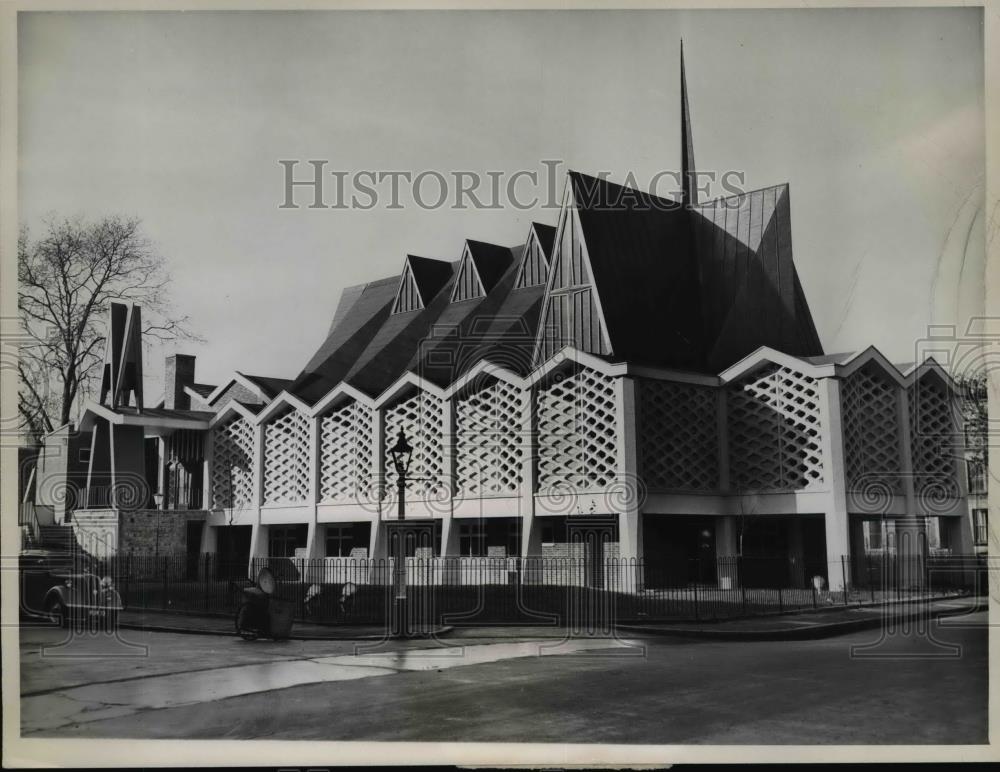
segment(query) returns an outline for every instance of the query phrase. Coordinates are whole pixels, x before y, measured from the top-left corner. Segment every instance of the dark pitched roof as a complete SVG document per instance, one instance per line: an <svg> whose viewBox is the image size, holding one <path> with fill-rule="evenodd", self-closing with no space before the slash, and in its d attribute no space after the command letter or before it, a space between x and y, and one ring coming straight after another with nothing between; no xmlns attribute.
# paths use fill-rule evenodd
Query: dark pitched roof
<svg viewBox="0 0 1000 772"><path fill-rule="evenodd" d="M406 368L442 387L448 385L484 358L523 376L530 371L532 354L544 287L539 286L512 292L520 263L512 257L509 267L488 294L474 303L453 304L437 318L428 336L414 355Z"/></svg>
<svg viewBox="0 0 1000 772"><path fill-rule="evenodd" d="M551 259L556 230L554 226L533 222L532 226L538 239L540 245L547 259Z"/></svg>
<svg viewBox="0 0 1000 772"><path fill-rule="evenodd" d="M710 369L721 370L760 347L765 345L794 356L819 356L823 351L792 257L789 193L787 183L729 197L690 208L702 289L701 295L706 338L708 343L707 360Z"/></svg>
<svg viewBox="0 0 1000 772"><path fill-rule="evenodd" d="M309 403L315 402L342 381L351 368L368 348L388 318L398 287L400 276L394 276L374 282L345 289L326 338L288 390Z"/></svg>
<svg viewBox="0 0 1000 772"><path fill-rule="evenodd" d="M489 293L499 280L509 268L514 260L513 251L509 248L469 239L467 243L470 257L474 263L485 292Z"/></svg>
<svg viewBox="0 0 1000 772"><path fill-rule="evenodd" d="M259 376L242 373L238 373L258 386L268 399L272 399L293 384L293 380L273 377Z"/></svg>
<svg viewBox="0 0 1000 772"><path fill-rule="evenodd" d="M673 367L702 369L704 365L704 345L701 331L697 268L694 261L686 211L676 202L575 172L569 175L593 275L593 281L605 321L614 359Z"/></svg>
<svg viewBox="0 0 1000 772"><path fill-rule="evenodd" d="M214 385L192 383L189 387L202 398L205 398L215 390L218 386Z"/></svg>
<svg viewBox="0 0 1000 772"><path fill-rule="evenodd" d="M407 260L425 307L432 302L432 300L452 277L454 266L450 262L434 259L408 255Z"/></svg>

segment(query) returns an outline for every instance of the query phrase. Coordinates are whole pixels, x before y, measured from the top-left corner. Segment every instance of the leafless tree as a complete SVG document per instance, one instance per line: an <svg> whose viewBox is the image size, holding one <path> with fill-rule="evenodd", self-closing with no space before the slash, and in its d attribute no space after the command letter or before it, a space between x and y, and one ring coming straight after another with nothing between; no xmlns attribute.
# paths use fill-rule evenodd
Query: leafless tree
<svg viewBox="0 0 1000 772"><path fill-rule="evenodd" d="M957 378L961 400L961 406L966 456L966 460L970 468L970 476L982 476L984 480L989 466L989 427L987 385L987 371L983 370L962 375Z"/></svg>
<svg viewBox="0 0 1000 772"><path fill-rule="evenodd" d="M187 327L188 318L172 314L167 290L171 281L163 259L142 233L139 219L112 215L96 221L50 217L43 223L43 231L37 239L25 227L20 233L18 249L19 309L25 337L19 355L20 380L19 409L26 430L37 437L69 422L79 399L92 392L103 361L104 328L110 301L135 301L143 307L144 338L160 340L195 337Z"/></svg>

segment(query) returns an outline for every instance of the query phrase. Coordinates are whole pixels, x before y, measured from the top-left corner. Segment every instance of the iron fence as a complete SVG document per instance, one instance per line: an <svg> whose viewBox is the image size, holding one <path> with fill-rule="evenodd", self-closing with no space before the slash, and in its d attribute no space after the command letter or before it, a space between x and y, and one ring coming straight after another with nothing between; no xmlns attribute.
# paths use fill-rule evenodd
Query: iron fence
<svg viewBox="0 0 1000 772"><path fill-rule="evenodd" d="M321 623L383 624L390 616L397 597L404 592L410 617L434 624L517 624L588 625L633 621L713 620L756 616L905 597L932 596L974 591L983 566L974 555L921 560L918 571L898 559L851 563L847 558L829 563L824 574L809 575L784 558L726 558L689 565L638 560L610 559L600 561L572 558L407 558L404 584L392 559L300 558L259 558L237 561L209 553L198 556L155 556L126 554L99 560L95 570L112 576L127 608L233 615L242 600L242 591L262 567L268 567L278 580L277 596L295 603L295 620Z"/></svg>

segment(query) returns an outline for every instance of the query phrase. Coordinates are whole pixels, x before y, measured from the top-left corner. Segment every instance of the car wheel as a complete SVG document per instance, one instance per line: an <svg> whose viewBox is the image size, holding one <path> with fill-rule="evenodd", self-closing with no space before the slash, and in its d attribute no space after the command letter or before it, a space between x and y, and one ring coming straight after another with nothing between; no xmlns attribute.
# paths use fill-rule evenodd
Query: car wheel
<svg viewBox="0 0 1000 772"><path fill-rule="evenodd" d="M245 603L239 607L236 617L236 632L245 640L255 640L259 637L259 633L253 621L254 617L254 611L249 603Z"/></svg>
<svg viewBox="0 0 1000 772"><path fill-rule="evenodd" d="M46 610L50 618L61 628L67 628L69 625L69 615L66 606L58 599L50 601Z"/></svg>

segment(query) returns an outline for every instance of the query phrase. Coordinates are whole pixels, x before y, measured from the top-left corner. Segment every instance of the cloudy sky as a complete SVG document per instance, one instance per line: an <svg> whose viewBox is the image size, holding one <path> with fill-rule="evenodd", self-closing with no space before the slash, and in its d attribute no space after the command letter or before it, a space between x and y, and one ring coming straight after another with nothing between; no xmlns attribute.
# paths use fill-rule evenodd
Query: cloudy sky
<svg viewBox="0 0 1000 772"><path fill-rule="evenodd" d="M298 192L299 209L280 209L284 194L282 159L326 159L328 171L545 173L544 160L559 160L558 187L567 168L642 181L679 165L678 50L684 37L696 157L701 170L744 172L746 189L790 182L794 255L824 346L830 352L878 346L896 361L908 361L928 324L977 312L983 255L982 188L984 161L982 30L979 8L750 11L473 12L28 13L20 15L19 174L21 221L35 229L47 213L96 217L112 213L136 215L171 267L175 304L208 343L175 347L199 355L198 380L215 384L234 370L293 378L322 340L343 287L399 273L405 253L454 260L466 237L509 245L523 241L529 221L556 222L552 210L419 208L404 191L402 208L310 209L308 195ZM150 352L148 392L162 390L162 358L174 346ZM427 183L424 199L436 199L436 185Z"/></svg>

